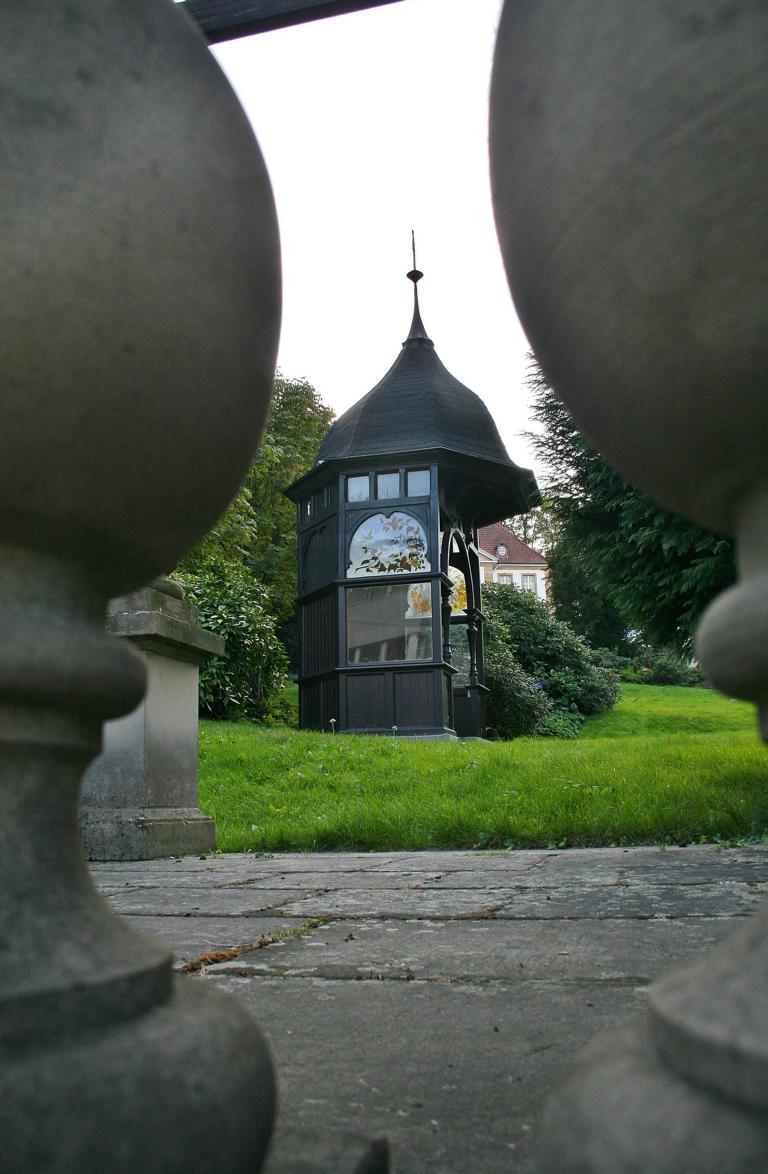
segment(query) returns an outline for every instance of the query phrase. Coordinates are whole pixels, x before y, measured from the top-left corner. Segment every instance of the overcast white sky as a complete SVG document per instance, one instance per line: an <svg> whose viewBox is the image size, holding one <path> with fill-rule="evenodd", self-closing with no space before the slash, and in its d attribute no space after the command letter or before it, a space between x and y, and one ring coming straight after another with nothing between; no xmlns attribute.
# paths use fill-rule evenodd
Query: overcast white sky
<svg viewBox="0 0 768 1174"><path fill-rule="evenodd" d="M271 175L280 223L284 272L284 310L279 365L285 376L306 377L338 415L370 389L392 364L407 333L412 307L411 284L403 276L411 268L410 230L416 231L422 317L447 369L485 399L513 460L528 466L536 464L519 432L529 426L524 374L527 345L508 292L493 222L487 160L488 92L494 37L502 0L404 0L398 3L225 43L214 50L254 126Z"/></svg>

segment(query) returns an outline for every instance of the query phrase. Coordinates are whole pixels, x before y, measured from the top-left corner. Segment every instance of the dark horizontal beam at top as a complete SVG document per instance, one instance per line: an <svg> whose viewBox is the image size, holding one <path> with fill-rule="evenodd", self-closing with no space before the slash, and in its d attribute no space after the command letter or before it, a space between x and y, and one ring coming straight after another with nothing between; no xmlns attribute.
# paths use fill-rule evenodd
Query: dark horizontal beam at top
<svg viewBox="0 0 768 1174"><path fill-rule="evenodd" d="M210 43L220 42L323 18L375 7L400 0L185 0L180 5L199 25Z"/></svg>

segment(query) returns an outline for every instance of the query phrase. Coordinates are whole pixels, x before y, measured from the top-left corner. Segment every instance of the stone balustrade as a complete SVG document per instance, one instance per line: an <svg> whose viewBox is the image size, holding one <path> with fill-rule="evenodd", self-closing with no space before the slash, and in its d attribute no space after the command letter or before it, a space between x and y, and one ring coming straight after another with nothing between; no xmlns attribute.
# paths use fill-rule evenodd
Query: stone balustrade
<svg viewBox="0 0 768 1174"><path fill-rule="evenodd" d="M668 508L736 540L741 582L713 603L698 627L698 651L706 674L726 693L756 702L764 736L768 735L768 411L766 407L768 254L764 195L768 178L768 29L763 8L743 0L652 0L632 6L601 0L579 3L506 1L499 32L492 85L491 149L496 219L514 301L543 370L590 439L623 474ZM768 919L763 913L712 956L651 986L644 1020L596 1043L553 1097L541 1128L541 1169L554 1172L739 1173L763 1168L768 1147L768 992L765 985Z"/></svg>

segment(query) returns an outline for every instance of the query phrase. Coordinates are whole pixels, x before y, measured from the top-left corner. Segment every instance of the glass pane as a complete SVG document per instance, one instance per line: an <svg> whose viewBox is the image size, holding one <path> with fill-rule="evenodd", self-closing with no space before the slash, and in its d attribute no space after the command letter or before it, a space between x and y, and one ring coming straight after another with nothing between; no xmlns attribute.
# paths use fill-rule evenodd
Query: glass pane
<svg viewBox="0 0 768 1174"><path fill-rule="evenodd" d="M369 477L367 476L356 476L347 478L347 498L348 502L354 502L367 501L369 498Z"/></svg>
<svg viewBox="0 0 768 1174"><path fill-rule="evenodd" d="M354 588L346 592L348 660L351 664L399 660L432 660L432 615L430 582Z"/></svg>
<svg viewBox="0 0 768 1174"><path fill-rule="evenodd" d="M453 677L453 685L465 685L469 683L470 663L470 656L467 624L452 624L450 631L450 643L453 667L458 670Z"/></svg>
<svg viewBox="0 0 768 1174"><path fill-rule="evenodd" d="M453 585L450 596L450 603L451 609L454 614L461 614L466 612L467 602L467 587L464 574L457 567L449 566L449 575Z"/></svg>
<svg viewBox="0 0 768 1174"><path fill-rule="evenodd" d="M521 581L522 589L536 593L537 589L536 576L535 574L522 574Z"/></svg>
<svg viewBox="0 0 768 1174"><path fill-rule="evenodd" d="M400 497L400 480L399 473L387 473L377 475L376 480L376 497L379 499L390 499Z"/></svg>
<svg viewBox="0 0 768 1174"><path fill-rule="evenodd" d="M369 518L358 527L350 540L348 576L409 573L429 571L431 567L427 555L428 547L426 534L420 522L411 515L401 512L394 512L388 516L380 513Z"/></svg>
<svg viewBox="0 0 768 1174"><path fill-rule="evenodd" d="M421 496L430 494L430 474L429 470L418 470L416 471L408 471L407 476L407 496Z"/></svg>

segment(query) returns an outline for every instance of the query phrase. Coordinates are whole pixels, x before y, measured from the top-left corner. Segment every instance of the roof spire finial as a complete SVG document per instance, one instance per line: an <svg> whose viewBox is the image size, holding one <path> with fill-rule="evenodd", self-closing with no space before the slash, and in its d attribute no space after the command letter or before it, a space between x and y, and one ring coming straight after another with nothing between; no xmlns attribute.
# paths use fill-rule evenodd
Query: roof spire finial
<svg viewBox="0 0 768 1174"><path fill-rule="evenodd" d="M417 269L416 264L415 232L412 228L412 245L413 269L406 275L414 284L414 309L413 318L409 334L405 342L413 340L430 341L422 322L420 315L417 284L423 276L422 272Z"/></svg>

